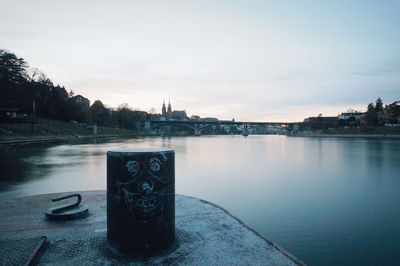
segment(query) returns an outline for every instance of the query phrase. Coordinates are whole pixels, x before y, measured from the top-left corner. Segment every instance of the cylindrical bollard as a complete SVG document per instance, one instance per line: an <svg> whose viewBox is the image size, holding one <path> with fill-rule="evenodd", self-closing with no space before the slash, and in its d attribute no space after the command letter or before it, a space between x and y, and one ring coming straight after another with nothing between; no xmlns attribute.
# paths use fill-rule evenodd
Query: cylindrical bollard
<svg viewBox="0 0 400 266"><path fill-rule="evenodd" d="M123 256L149 256L159 254L169 250L175 246L175 170L174 165L175 155L173 150L159 149L107 151L107 238L110 251L116 255Z"/></svg>

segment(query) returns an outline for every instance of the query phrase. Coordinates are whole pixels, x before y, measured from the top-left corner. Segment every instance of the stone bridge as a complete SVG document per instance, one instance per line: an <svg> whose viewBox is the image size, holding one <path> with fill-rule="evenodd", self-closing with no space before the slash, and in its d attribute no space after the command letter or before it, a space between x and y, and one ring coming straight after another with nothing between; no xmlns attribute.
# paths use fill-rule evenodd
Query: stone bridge
<svg viewBox="0 0 400 266"><path fill-rule="evenodd" d="M242 130L246 130L250 127L271 126L279 127L284 128L292 128L295 123L289 122L254 122L232 121L195 121L173 120L166 120L162 121L144 121L142 125L142 130L149 131L161 128L166 128L169 132L173 126L179 126L187 128L194 131L194 135L201 135L201 130L210 127L214 129L218 126L236 126Z"/></svg>

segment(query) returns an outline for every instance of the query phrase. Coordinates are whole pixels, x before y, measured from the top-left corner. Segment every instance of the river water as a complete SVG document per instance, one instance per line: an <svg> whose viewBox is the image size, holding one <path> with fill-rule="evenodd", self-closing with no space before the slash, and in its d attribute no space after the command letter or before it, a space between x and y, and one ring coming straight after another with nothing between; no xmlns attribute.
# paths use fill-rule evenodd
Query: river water
<svg viewBox="0 0 400 266"><path fill-rule="evenodd" d="M275 136L246 136L220 136L120 139L97 143L62 145L43 148L37 147L7 150L0 150L0 198L55 192L106 189L106 150L120 148L156 147L173 148L176 153L176 192L204 199L222 206L261 234L289 251L309 265L399 265L400 259L400 140L352 138L310 138Z"/></svg>

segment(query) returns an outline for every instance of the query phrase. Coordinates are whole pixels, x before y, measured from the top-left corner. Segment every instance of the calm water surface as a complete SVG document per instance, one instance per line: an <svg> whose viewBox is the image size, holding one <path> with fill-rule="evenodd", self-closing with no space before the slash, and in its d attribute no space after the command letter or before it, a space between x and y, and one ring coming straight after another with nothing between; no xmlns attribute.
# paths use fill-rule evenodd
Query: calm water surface
<svg viewBox="0 0 400 266"><path fill-rule="evenodd" d="M0 149L0 197L29 195L53 192L106 189L106 151L120 147L164 147L176 149L176 192L205 199L219 204L263 235L291 252L309 265L399 265L400 259L400 140L327 138L295 138L280 136L216 136L214 137L147 138L124 140L116 140L105 143L73 145L63 145L46 148L28 148L6 151Z"/></svg>

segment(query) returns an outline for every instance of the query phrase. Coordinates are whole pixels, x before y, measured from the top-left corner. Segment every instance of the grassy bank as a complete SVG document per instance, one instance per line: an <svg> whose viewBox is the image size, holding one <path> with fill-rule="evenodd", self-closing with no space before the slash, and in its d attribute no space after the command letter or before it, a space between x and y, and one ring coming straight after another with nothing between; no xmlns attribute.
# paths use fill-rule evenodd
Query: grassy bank
<svg viewBox="0 0 400 266"><path fill-rule="evenodd" d="M76 123L53 120L41 119L34 127L33 132L30 124L10 124L4 123L0 124L0 141L9 142L23 140L31 140L60 139L85 138L107 136L118 136L137 135L137 132L132 130L116 128L98 127L97 130L97 134L94 134L92 129L87 128L83 125Z"/></svg>

